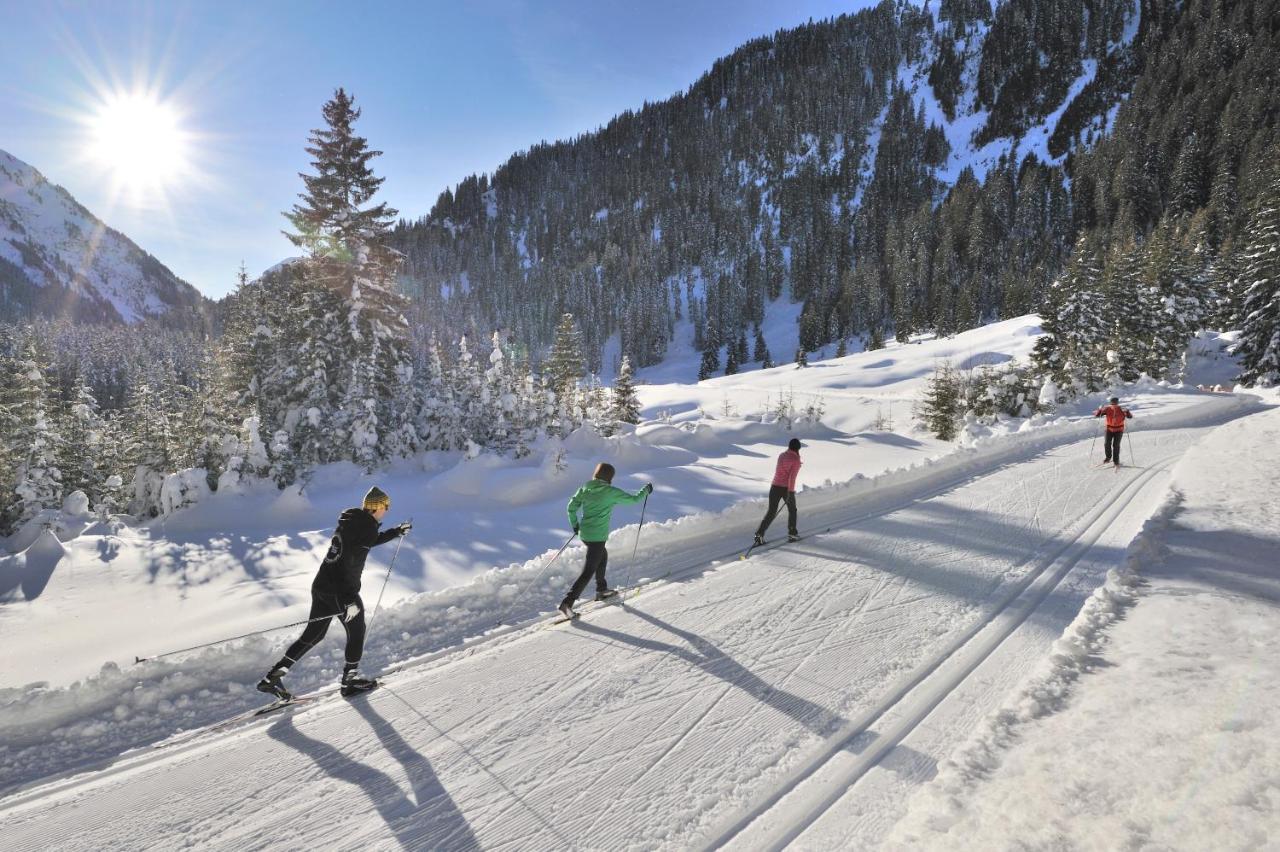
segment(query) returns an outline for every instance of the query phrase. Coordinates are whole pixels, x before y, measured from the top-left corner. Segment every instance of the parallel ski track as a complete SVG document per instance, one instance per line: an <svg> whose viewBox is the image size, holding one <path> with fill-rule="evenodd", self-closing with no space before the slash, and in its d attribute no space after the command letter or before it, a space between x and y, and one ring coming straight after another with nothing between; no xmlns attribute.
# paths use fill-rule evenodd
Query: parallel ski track
<svg viewBox="0 0 1280 852"><path fill-rule="evenodd" d="M57 773L0 790L0 813L29 801L81 784L94 785L120 772L130 771L187 751L213 747L222 737L243 735L271 722L268 717L235 716L111 758L93 760ZM898 485L886 483L886 492L903 491L902 497L883 497L875 508L840 517L839 503L817 510L823 521L800 529L802 537L849 527L893 513L942 494L1008 466L1046 455L1055 449L1083 441L1080 434L1057 435L959 471L938 482ZM493 630L459 645L453 645L388 668L381 679L394 684L394 676L405 671L425 671L454 664L475 654L513 642L528 640L543 630L555 627L554 617L542 616ZM641 594L670 587L673 582L697 576L712 568L729 567L744 550L738 547L718 554L676 563L663 574L623 590L623 603ZM1244 407L1211 412L1191 423L1173 423L1152 429L1147 434L1169 429L1206 428L1252 413ZM293 711L295 716L320 711L337 698L336 689L330 694L321 693L308 707ZM785 537L754 549L751 559L787 544ZM616 604L605 601L582 609L580 618ZM861 494L850 497L852 502L865 502L869 495Z"/></svg>
<svg viewBox="0 0 1280 852"><path fill-rule="evenodd" d="M1182 455L1177 453L1161 459L1096 508L1078 528L1076 533L1038 561L1036 567L1009 589L992 610L894 687L880 702L846 724L753 805L714 832L700 848L709 850L723 848L738 839L748 828L821 771L836 756L848 748L876 722L897 709L903 717L879 734L873 743L860 753L854 764L833 778L824 780L815 800L808 803L802 816L770 830L764 839L752 834L749 848L779 850L795 841L924 720L1025 621L1064 578L1100 536L1154 477L1168 469L1164 466ZM954 670L940 673L950 663ZM928 683L938 674L937 684ZM999 623L1007 612L1010 616Z"/></svg>

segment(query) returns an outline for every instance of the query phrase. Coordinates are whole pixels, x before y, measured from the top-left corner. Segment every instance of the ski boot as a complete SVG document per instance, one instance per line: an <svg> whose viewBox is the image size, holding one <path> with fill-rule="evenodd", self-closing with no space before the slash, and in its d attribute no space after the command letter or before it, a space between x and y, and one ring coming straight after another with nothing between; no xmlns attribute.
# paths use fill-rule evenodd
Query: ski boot
<svg viewBox="0 0 1280 852"><path fill-rule="evenodd" d="M615 597L620 593L614 589L605 589L597 591L594 600L598 602L601 601L605 601Z"/></svg>
<svg viewBox="0 0 1280 852"><path fill-rule="evenodd" d="M571 619L577 617L578 613L574 611L572 602L568 599L564 599L559 605L557 609L564 619Z"/></svg>
<svg viewBox="0 0 1280 852"><path fill-rule="evenodd" d="M256 685L258 691L272 695L283 702L292 699L292 694L283 686L283 677L288 673L288 669L281 667L277 667L264 676Z"/></svg>
<svg viewBox="0 0 1280 852"><path fill-rule="evenodd" d="M378 685L377 679L361 677L357 668L352 667L344 670L341 683L341 693L344 697L348 697L370 691Z"/></svg>
<svg viewBox="0 0 1280 852"><path fill-rule="evenodd" d="M796 542L800 541L800 537L798 533L789 533L787 538L788 542Z"/></svg>
<svg viewBox="0 0 1280 852"><path fill-rule="evenodd" d="M753 547L763 546L765 542L762 534L756 534L753 539Z"/></svg>

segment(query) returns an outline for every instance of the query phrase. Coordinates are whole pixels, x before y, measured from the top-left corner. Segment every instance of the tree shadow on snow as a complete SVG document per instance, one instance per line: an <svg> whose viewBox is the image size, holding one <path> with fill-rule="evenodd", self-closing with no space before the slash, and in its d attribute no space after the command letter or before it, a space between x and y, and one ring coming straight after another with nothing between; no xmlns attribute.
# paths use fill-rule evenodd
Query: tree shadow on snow
<svg viewBox="0 0 1280 852"><path fill-rule="evenodd" d="M1280 573L1275 555L1280 541L1233 530L1192 530L1175 526L1166 537L1166 543L1174 556L1144 570L1146 576L1189 580L1219 589L1227 593L1280 605Z"/></svg>
<svg viewBox="0 0 1280 852"><path fill-rule="evenodd" d="M619 643L674 656L735 687L768 706L784 714L820 736L827 736L845 722L841 717L824 707L799 696L774 687L705 639L624 603L620 605L626 612L683 640L690 647L644 638L580 620L574 620L571 624L576 630Z"/></svg>
<svg viewBox="0 0 1280 852"><path fill-rule="evenodd" d="M428 760L410 746L390 724L375 711L365 696L351 702L368 722L388 752L401 764L413 788L413 799L408 797L394 779L373 766L353 760L331 745L303 734L295 726L292 718L287 716L268 727L267 734L273 739L310 757L317 766L330 776L359 788L368 798L403 849L477 850L480 846L465 818L436 776Z"/></svg>

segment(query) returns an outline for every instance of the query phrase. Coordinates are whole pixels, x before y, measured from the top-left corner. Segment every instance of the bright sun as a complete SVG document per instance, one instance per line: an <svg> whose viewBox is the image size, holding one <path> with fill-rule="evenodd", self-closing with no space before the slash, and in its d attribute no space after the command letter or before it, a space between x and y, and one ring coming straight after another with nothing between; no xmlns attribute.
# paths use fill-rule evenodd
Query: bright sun
<svg viewBox="0 0 1280 852"><path fill-rule="evenodd" d="M90 153L99 164L108 170L123 193L141 196L163 191L173 186L188 169L187 155L188 141L174 109L149 94L128 93L106 97L90 124Z"/></svg>

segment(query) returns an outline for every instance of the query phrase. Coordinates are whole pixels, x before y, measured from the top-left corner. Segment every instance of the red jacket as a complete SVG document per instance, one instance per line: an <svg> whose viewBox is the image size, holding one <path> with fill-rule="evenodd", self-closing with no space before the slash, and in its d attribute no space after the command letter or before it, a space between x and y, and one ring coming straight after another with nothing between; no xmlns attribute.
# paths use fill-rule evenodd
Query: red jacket
<svg viewBox="0 0 1280 852"><path fill-rule="evenodd" d="M796 488L796 479L802 463L798 452L788 449L779 455L775 475L772 482L773 486L786 487L789 492L794 492Z"/></svg>
<svg viewBox="0 0 1280 852"><path fill-rule="evenodd" d="M1106 432L1123 432L1125 427L1125 420L1133 417L1131 411L1123 408L1117 404L1111 404L1099 408L1095 412L1094 417L1106 417Z"/></svg>

